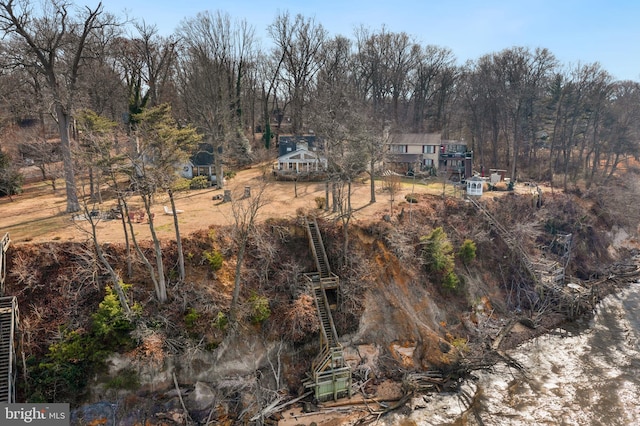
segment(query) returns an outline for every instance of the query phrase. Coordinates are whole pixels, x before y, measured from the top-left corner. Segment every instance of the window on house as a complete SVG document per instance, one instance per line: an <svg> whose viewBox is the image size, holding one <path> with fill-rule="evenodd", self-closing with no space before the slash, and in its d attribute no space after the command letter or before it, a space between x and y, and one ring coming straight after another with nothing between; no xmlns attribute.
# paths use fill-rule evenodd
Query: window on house
<svg viewBox="0 0 640 426"><path fill-rule="evenodd" d="M434 145L423 145L422 148L422 152L428 154L432 154L436 153L436 146Z"/></svg>
<svg viewBox="0 0 640 426"><path fill-rule="evenodd" d="M407 149L408 149L407 145L390 145L390 151L394 153L407 153Z"/></svg>
<svg viewBox="0 0 640 426"><path fill-rule="evenodd" d="M433 167L434 165L434 160L432 159L423 159L423 166L426 167Z"/></svg>

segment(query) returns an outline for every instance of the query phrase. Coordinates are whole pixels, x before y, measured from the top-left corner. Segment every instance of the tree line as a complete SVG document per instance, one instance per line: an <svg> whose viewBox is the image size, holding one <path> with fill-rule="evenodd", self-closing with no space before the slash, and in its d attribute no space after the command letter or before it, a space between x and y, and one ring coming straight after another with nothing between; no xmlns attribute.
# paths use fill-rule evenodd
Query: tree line
<svg viewBox="0 0 640 426"><path fill-rule="evenodd" d="M0 5L0 125L4 130L35 117L39 123L55 123L56 135L61 141L60 157L62 161L68 213L80 210L73 146L81 139L76 132L79 112L89 110L117 124L112 131L127 135L125 147L118 146L122 139L114 137L115 146L134 153L140 146L139 118L146 110L168 104L177 129L191 125L202 140L214 146L216 175L221 176L223 162L249 163L258 156L257 149L269 150L284 127L293 134L314 132L324 139L335 181L349 182L354 175L366 172L374 178L376 165L384 156L390 136L399 133L441 132L443 139L464 139L474 154L476 167L508 169L511 176L548 180L560 175L565 187L581 179L588 185L605 183L626 159L638 156L639 88L636 81L617 81L597 63L565 66L546 48L511 47L459 65L451 49L418 43L411 34L381 29L356 28L350 38L342 35L332 36L313 18L281 12L266 28L271 47L264 50L251 25L222 11L205 11L183 19L173 34L162 36L155 25L139 20L127 20L106 10L101 2L93 8L64 0L25 1L1 0ZM48 136L44 128L33 139Z"/></svg>

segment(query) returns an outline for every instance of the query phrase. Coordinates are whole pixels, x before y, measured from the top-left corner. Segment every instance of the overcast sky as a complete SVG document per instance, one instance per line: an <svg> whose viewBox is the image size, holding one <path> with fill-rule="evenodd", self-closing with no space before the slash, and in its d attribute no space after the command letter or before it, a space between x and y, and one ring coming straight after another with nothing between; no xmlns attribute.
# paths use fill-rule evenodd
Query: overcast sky
<svg viewBox="0 0 640 426"><path fill-rule="evenodd" d="M403 31L412 36L420 43L450 48L461 64L468 60L476 60L481 56L515 46L548 48L565 66L598 62L618 80L640 80L640 1L634 0L486 0L482 1L464 0L385 0L322 0L274 0L270 1L250 0L103 0L105 9L118 15L128 11L130 17L143 19L149 24L156 24L163 34L170 35L184 18L195 17L197 13L205 10L226 12L234 19L246 19L255 29L264 47L271 46L266 34L266 28L280 12L288 11L292 16L300 13L306 17L313 17L333 35L340 34L353 39L353 29L361 25L375 31L385 25L389 31L399 32ZM98 1L76 0L77 4L94 4Z"/></svg>

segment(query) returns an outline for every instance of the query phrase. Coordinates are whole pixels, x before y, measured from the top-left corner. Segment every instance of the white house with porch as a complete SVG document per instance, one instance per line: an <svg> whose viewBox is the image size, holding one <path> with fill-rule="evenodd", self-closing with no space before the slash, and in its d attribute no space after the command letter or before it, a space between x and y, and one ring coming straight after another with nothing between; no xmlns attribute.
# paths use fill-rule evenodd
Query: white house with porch
<svg viewBox="0 0 640 426"><path fill-rule="evenodd" d="M321 155L317 152L313 152L306 149L306 147L301 147L296 150L280 156L277 160L277 173L282 174L316 173L325 171L328 163L326 158Z"/></svg>

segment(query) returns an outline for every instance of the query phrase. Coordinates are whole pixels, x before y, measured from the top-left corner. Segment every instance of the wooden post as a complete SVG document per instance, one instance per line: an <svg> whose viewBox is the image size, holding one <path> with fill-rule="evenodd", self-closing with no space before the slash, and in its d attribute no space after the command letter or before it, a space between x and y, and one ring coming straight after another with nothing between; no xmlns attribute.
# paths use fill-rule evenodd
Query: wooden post
<svg viewBox="0 0 640 426"><path fill-rule="evenodd" d="M4 237L0 241L0 296L4 296L4 292L5 288L4 286L6 277L7 267L7 258L6 253L8 249L9 245L11 241L9 235L9 233L5 233Z"/></svg>
<svg viewBox="0 0 640 426"><path fill-rule="evenodd" d="M231 190L226 190L225 188L223 198L223 202L231 202L232 200L231 194Z"/></svg>

